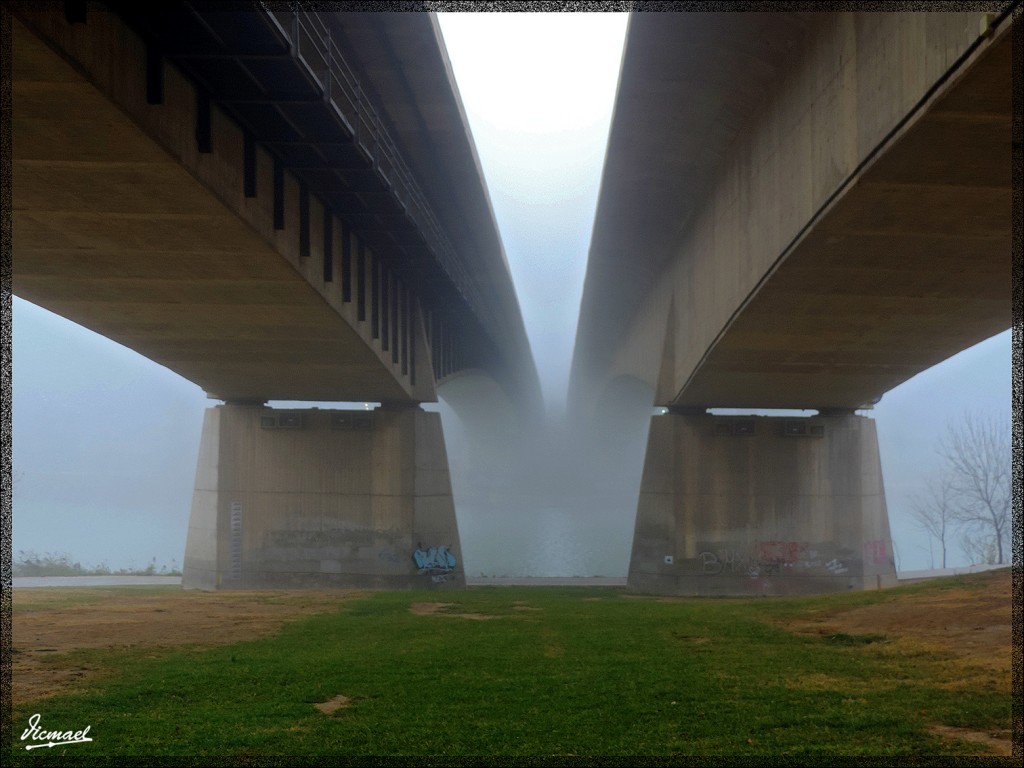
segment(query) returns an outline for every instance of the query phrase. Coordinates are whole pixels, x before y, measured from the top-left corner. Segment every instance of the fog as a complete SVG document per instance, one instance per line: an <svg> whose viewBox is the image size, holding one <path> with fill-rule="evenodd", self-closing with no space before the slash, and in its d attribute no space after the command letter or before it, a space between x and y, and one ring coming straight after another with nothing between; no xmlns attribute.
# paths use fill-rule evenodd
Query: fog
<svg viewBox="0 0 1024 768"><path fill-rule="evenodd" d="M470 576L623 576L626 572L653 393L646 385L624 379L609 390L600 410L583 428L571 430L564 417L576 322L625 25L621 14L440 14L442 28L482 164L542 384L548 417L540 432L522 433L522 421L494 383L482 375L459 376L444 384L437 410L442 413L466 574ZM26 302L13 299L13 551L66 552L84 564L119 567L182 563L203 411L214 404L192 383L120 346ZM901 569L929 568L928 539L909 523L906 499L924 484L935 462L934 446L946 423L970 411L1010 413L1010 336L1008 332L964 352L887 394L870 415L877 420L889 512ZM965 562L957 551L950 562Z"/></svg>
<svg viewBox="0 0 1024 768"><path fill-rule="evenodd" d="M442 386L440 411L442 415L467 575L476 576L623 576L628 565L635 512L653 393L646 385L637 383L612 390L605 401L600 420L579 427L567 422L560 411L551 412L542 424L525 426L483 376L464 376Z"/></svg>
<svg viewBox="0 0 1024 768"><path fill-rule="evenodd" d="M632 426L630 451L619 440L603 441L570 432L565 418L567 390L588 249L625 33L624 14L512 14L439 14L440 23L486 179L540 377L548 416L538 434L520 434L501 406L479 407L485 382L455 380L441 388L442 409L467 575L623 575L628 561L650 395ZM600 463L615 470L596 471Z"/></svg>

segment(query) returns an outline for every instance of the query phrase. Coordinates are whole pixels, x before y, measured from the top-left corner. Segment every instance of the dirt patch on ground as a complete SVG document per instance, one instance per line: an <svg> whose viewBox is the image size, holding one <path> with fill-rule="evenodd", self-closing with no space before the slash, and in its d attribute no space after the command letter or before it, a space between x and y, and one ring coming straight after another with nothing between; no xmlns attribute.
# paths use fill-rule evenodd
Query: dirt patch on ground
<svg viewBox="0 0 1024 768"><path fill-rule="evenodd" d="M900 596L892 601L833 613L824 613L810 621L793 622L786 627L793 631L825 635L840 633L852 635L879 634L889 639L908 639L933 646L985 667L1010 673L1012 621L1010 568L974 576L966 586Z"/></svg>
<svg viewBox="0 0 1024 768"><path fill-rule="evenodd" d="M112 670L103 666L71 664L61 656L77 649L125 649L151 648L156 656L160 650L186 645L200 647L228 644L273 634L287 621L308 614L328 611L364 594L354 591L258 591L230 592L138 591L75 587L13 590L12 633L12 701L14 705L64 692Z"/></svg>
<svg viewBox="0 0 1024 768"><path fill-rule="evenodd" d="M982 688L1005 692L1009 703L1012 673L1012 572L1008 568L966 577L962 586L902 595L883 603L835 612L824 612L810 620L805 619L784 624L788 630L798 633L842 638L884 639L886 652L891 654L929 652L946 661L937 662L936 670L943 680L938 685L967 690ZM977 743L989 754L1011 755L1011 733L983 733L937 725L932 730L939 735Z"/></svg>
<svg viewBox="0 0 1024 768"><path fill-rule="evenodd" d="M928 729L937 735L947 738L952 738L974 743L987 748L983 753L1001 756L1012 756L1012 734L1009 730L996 733L988 733L941 725L934 725Z"/></svg>
<svg viewBox="0 0 1024 768"><path fill-rule="evenodd" d="M443 616L454 617L473 620L487 620L499 618L499 616L494 614L464 613L456 613L449 611L455 604L447 603L415 603L410 606L410 612L419 616Z"/></svg>
<svg viewBox="0 0 1024 768"><path fill-rule="evenodd" d="M316 708L325 714L331 714L339 709L348 707L351 703L351 699L343 694L340 694L327 701L315 704Z"/></svg>

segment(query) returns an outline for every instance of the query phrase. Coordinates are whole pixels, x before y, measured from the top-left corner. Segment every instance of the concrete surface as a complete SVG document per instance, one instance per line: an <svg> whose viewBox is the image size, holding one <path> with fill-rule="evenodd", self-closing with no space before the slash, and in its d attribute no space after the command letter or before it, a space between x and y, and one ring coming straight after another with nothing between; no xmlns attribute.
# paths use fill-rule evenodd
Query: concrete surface
<svg viewBox="0 0 1024 768"><path fill-rule="evenodd" d="M332 586L405 589L464 584L463 566L439 415L414 408L369 411L285 410L240 406L220 406L206 411L183 569L184 588L234 588ZM459 562L450 573L419 573L412 557L415 549L447 546Z"/></svg>
<svg viewBox="0 0 1024 768"><path fill-rule="evenodd" d="M1010 326L1011 176L1011 39L1008 22L989 13L926 13L635 14L631 19L589 260L573 366L573 398L587 416L605 380L632 375L656 388L655 405L770 408L859 407L917 373Z"/></svg>
<svg viewBox="0 0 1024 768"><path fill-rule="evenodd" d="M509 275L446 60L433 23L403 21L400 32L420 51L424 93L414 94L391 85L377 90L381 107L418 126L411 136L420 174L442 173L426 187L443 192L444 225L473 228L471 234L451 232L481 308L451 302L433 308L422 298L439 277L429 253L418 253L412 266L390 265L393 279L375 281L384 263L355 231L349 235L352 256L348 268L355 290L361 278L367 309L362 318L352 296L343 297L344 210L328 211L315 195L308 196L309 257L300 257L300 184L290 171L283 174L283 229L275 228L272 155L256 145L256 197L244 195L244 131L215 104L210 107L210 152L197 148L197 87L165 60L162 104L147 103L147 43L116 14L90 3L84 23L68 24L60 4L12 3L12 170L14 293L129 347L200 385L212 396L223 400L436 401L432 356L486 368L527 411L539 404L539 386ZM324 219L330 219L333 280L324 280ZM440 169L421 158L448 144L444 155L460 161ZM374 61L365 76L402 77ZM479 314L489 312L489 341L482 346ZM390 340L378 323L401 329ZM420 108L445 120L424 120ZM364 252L364 270L357 267L359 252Z"/></svg>
<svg viewBox="0 0 1024 768"><path fill-rule="evenodd" d="M368 94L390 120L393 135L430 198L434 210L460 253L473 255L463 261L470 279L480 290L485 302L476 309L483 316L492 344L500 346L500 359L492 359L491 365L499 370L494 376L507 385L514 399L539 408L539 385L520 310L477 151L436 17L433 13L347 12L335 15L343 21L338 26L345 45L367 74Z"/></svg>
<svg viewBox="0 0 1024 768"><path fill-rule="evenodd" d="M803 594L877 588L897 583L874 422L859 416L796 418L699 415L659 415L652 418L637 514L627 587L634 592L677 595L722 595Z"/></svg>

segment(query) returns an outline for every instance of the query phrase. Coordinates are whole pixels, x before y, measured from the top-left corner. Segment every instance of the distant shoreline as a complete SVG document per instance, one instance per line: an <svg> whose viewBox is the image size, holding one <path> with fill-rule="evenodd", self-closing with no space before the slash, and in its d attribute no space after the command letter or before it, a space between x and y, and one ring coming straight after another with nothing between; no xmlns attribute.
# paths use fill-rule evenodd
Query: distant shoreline
<svg viewBox="0 0 1024 768"><path fill-rule="evenodd" d="M71 587L164 585L171 586L181 585L181 576L143 576L97 575L93 576L59 576L37 577L12 577L12 588Z"/></svg>
<svg viewBox="0 0 1024 768"><path fill-rule="evenodd" d="M109 575L101 576L14 577L12 587L17 588L119 586L161 585L176 586L181 584L181 576L126 576ZM600 586L625 587L626 577L501 577L489 578L483 577L467 578L467 586Z"/></svg>
<svg viewBox="0 0 1024 768"><path fill-rule="evenodd" d="M21 577L12 577L12 588L123 586L180 586L182 576L142 575L113 575ZM492 577L477 576L465 578L467 586L559 586L582 587L626 587L627 576L614 577L596 576L588 577L512 576ZM900 571L897 575L898 582L903 584L941 577L976 573L999 568L1008 568L1011 564L995 565L980 564L943 569Z"/></svg>
<svg viewBox="0 0 1024 768"><path fill-rule="evenodd" d="M105 586L181 586L181 576L125 576L110 575L98 576L13 577L12 588L76 587ZM548 577L505 576L501 577L467 577L466 586L553 586L584 587L626 587L628 577ZM903 571L898 573L899 584L939 577L975 573L1000 568L1009 568L1009 564L999 565L977 565L954 568L917 571Z"/></svg>

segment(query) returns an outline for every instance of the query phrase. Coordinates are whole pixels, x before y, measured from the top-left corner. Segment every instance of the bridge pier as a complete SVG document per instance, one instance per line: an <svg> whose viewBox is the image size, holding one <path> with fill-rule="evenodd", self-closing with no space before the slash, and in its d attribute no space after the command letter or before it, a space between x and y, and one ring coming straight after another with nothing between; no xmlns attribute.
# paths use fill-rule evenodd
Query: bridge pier
<svg viewBox="0 0 1024 768"><path fill-rule="evenodd" d="M440 416L414 406L363 411L269 409L258 405L229 404L206 410L184 564L184 588L341 587L404 589L464 585L464 574ZM445 546L457 560L452 569L418 567L413 553Z"/></svg>
<svg viewBox="0 0 1024 768"><path fill-rule="evenodd" d="M895 584L896 577L874 420L849 414L796 418L674 413L652 417L639 499L628 583L630 592L678 595L729 595L806 594L877 588Z"/></svg>

